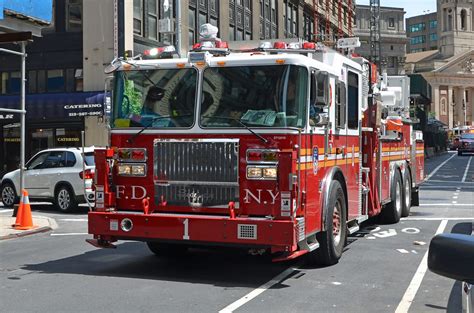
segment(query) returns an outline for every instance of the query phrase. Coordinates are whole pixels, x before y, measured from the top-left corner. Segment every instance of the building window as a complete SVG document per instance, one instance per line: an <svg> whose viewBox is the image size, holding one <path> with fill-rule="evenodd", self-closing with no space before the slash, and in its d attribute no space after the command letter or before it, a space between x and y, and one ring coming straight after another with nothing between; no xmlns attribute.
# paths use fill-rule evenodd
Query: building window
<svg viewBox="0 0 474 313"><path fill-rule="evenodd" d="M158 17L159 13L157 0L150 0L148 1L147 2L148 6L147 10L148 34L148 38L154 40L158 40Z"/></svg>
<svg viewBox="0 0 474 313"><path fill-rule="evenodd" d="M37 91L36 77L37 72L35 71L29 71L28 74L27 82L28 88L28 93L36 93Z"/></svg>
<svg viewBox="0 0 474 313"><path fill-rule="evenodd" d="M284 3L284 11L283 13L285 21L285 36L288 37L298 37L298 5L294 3L293 3L289 0L285 0Z"/></svg>
<svg viewBox="0 0 474 313"><path fill-rule="evenodd" d="M198 41L199 31L199 27L204 24L209 23L215 26L219 26L219 9L217 0L199 0L198 3L194 0L189 2L189 6L188 10L189 14L188 20L189 24L188 34L188 38L190 45Z"/></svg>
<svg viewBox="0 0 474 313"><path fill-rule="evenodd" d="M466 11L464 8L462 11L461 9L460 20L461 30L466 30Z"/></svg>
<svg viewBox="0 0 474 313"><path fill-rule="evenodd" d="M410 25L409 28L409 32L417 32L425 30L425 23L418 23L416 24Z"/></svg>
<svg viewBox="0 0 474 313"><path fill-rule="evenodd" d="M55 69L57 70L48 70L47 73L47 91L50 92L64 92L65 86L64 72L60 69Z"/></svg>
<svg viewBox="0 0 474 313"><path fill-rule="evenodd" d="M82 31L82 1L80 0L68 0L66 8L67 11L66 14L67 21L66 22L67 31L72 32L78 32Z"/></svg>
<svg viewBox="0 0 474 313"><path fill-rule="evenodd" d="M304 20L303 31L303 36L305 40L310 41L315 41L315 39L313 39L314 27L314 17L310 14L306 12L304 12L303 15Z"/></svg>
<svg viewBox="0 0 474 313"><path fill-rule="evenodd" d="M231 40L252 40L252 9L250 0L229 0L229 35Z"/></svg>
<svg viewBox="0 0 474 313"><path fill-rule="evenodd" d="M277 38L278 34L277 33L277 9L276 0L260 0L260 39L264 39Z"/></svg>
<svg viewBox="0 0 474 313"><path fill-rule="evenodd" d="M431 33L429 39L430 37L430 41L437 41L438 39L437 33Z"/></svg>
<svg viewBox="0 0 474 313"><path fill-rule="evenodd" d="M139 35L143 35L143 0L134 0L133 3L133 26L134 34Z"/></svg>
<svg viewBox="0 0 474 313"><path fill-rule="evenodd" d="M436 29L437 27L437 20L431 20L429 23L430 30L431 29Z"/></svg>
<svg viewBox="0 0 474 313"><path fill-rule="evenodd" d="M388 27L391 28L395 28L395 19L393 18L389 18L388 21Z"/></svg>
<svg viewBox="0 0 474 313"><path fill-rule="evenodd" d="M416 36L411 38L410 40L410 44L413 45L424 43L426 42L426 36L424 35L420 35L422 36Z"/></svg>

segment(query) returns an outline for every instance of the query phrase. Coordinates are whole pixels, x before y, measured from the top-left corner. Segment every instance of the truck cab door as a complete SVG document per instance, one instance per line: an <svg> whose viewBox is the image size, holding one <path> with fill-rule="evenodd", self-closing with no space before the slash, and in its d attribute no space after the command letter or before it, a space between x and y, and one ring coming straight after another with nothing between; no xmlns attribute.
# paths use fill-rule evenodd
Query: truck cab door
<svg viewBox="0 0 474 313"><path fill-rule="evenodd" d="M347 126L346 149L346 157L348 205L348 219L350 220L358 218L362 214L361 209L360 193L361 193L360 153L361 133L361 97L362 93L361 82L361 74L349 70L347 73Z"/></svg>

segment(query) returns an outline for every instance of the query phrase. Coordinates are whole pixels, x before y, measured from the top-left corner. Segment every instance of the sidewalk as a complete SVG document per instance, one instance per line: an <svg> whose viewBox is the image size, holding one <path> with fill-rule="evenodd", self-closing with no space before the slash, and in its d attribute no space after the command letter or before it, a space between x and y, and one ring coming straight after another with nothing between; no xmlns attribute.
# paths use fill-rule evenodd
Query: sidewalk
<svg viewBox="0 0 474 313"><path fill-rule="evenodd" d="M0 214L0 240L16 238L38 233L45 232L52 230L57 228L57 224L54 219L47 217L43 216L33 215L33 223L36 227L32 229L28 230L17 230L13 229L11 225L15 222L16 218L11 216L11 212L5 212ZM0 205L0 210L4 207Z"/></svg>

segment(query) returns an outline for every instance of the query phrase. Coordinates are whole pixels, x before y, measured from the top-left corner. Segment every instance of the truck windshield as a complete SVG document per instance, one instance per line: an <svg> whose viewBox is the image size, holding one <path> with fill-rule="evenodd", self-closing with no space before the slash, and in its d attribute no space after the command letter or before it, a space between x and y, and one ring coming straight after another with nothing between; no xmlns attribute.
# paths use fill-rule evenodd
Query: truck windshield
<svg viewBox="0 0 474 313"><path fill-rule="evenodd" d="M230 67L208 68L204 71L200 117L200 123L202 127L217 127L221 128L230 127L244 127L236 119L248 126L259 127L303 127L305 122L308 82L308 73L305 67L290 65L280 65L270 66L248 66Z"/></svg>
<svg viewBox="0 0 474 313"><path fill-rule="evenodd" d="M155 70L143 70L121 71L116 74L114 97L111 122L111 128L143 127L147 125L147 128L166 128L175 127L190 128L194 123L194 116L197 80L197 71L194 69L159 69Z"/></svg>

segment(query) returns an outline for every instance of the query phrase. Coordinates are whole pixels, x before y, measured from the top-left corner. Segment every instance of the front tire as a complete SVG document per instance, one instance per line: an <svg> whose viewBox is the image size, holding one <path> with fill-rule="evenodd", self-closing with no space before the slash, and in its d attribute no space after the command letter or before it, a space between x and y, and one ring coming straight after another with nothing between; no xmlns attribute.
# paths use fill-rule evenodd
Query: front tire
<svg viewBox="0 0 474 313"><path fill-rule="evenodd" d="M75 199L75 195L74 194L69 187L65 186L60 186L57 190L55 194L55 204L58 209L62 212L69 212L74 211L77 207L77 203Z"/></svg>
<svg viewBox="0 0 474 313"><path fill-rule="evenodd" d="M331 182L330 191L325 217L325 231L320 232L316 236L319 243L320 247L309 254L311 263L314 263L326 266L332 265L337 263L341 257L346 240L347 231L346 228L346 214L347 210L344 192L339 181L335 180Z"/></svg>
<svg viewBox="0 0 474 313"><path fill-rule="evenodd" d="M6 183L1 186L0 193L0 199L3 203L4 206L8 208L12 208L17 201L18 198L16 193L15 188L12 183Z"/></svg>
<svg viewBox="0 0 474 313"><path fill-rule="evenodd" d="M402 214L403 200L403 193L402 182L400 174L397 168L395 172L390 191L391 197L391 202L386 205L383 209L381 214L382 222L387 224L391 224L398 223L400 219Z"/></svg>
<svg viewBox="0 0 474 313"><path fill-rule="evenodd" d="M409 216L412 200L412 193L410 173L407 167L405 170L403 182L403 190L404 188L403 196L403 200L404 198L401 216L405 217Z"/></svg>

